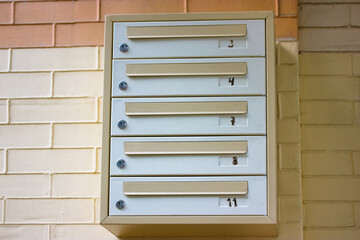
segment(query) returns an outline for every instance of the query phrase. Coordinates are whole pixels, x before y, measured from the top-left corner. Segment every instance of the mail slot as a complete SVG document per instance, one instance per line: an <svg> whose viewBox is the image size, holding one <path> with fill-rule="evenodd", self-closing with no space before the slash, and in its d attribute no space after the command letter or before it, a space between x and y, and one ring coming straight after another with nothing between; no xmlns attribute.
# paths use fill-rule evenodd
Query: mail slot
<svg viewBox="0 0 360 240"><path fill-rule="evenodd" d="M265 56L265 27L264 20L223 20L221 21L166 21L154 23L150 22L119 22L114 24L114 39L113 54L114 58L157 58L196 57L242 56ZM125 49L120 48L120 44L127 44Z"/></svg>
<svg viewBox="0 0 360 240"><path fill-rule="evenodd" d="M110 184L109 214L112 215L266 215L267 211L266 190L266 176L248 176L246 177L145 177L110 177ZM122 205L117 204L120 200Z"/></svg>
<svg viewBox="0 0 360 240"><path fill-rule="evenodd" d="M234 25L220 25L180 26L158 26L136 27L127 27L127 35L128 39L132 39L161 38L187 38L210 37L242 37L246 36L246 24L238 24Z"/></svg>
<svg viewBox="0 0 360 240"><path fill-rule="evenodd" d="M152 136L171 135L234 135L238 134L266 135L266 122L265 97L228 97L202 98L118 98L112 100L112 109L111 132L113 136L135 136L148 135Z"/></svg>
<svg viewBox="0 0 360 240"><path fill-rule="evenodd" d="M226 95L265 95L265 58L220 58L218 59L165 59L150 60L146 59L138 60L113 60L112 92L113 96L173 96ZM127 86L125 89L119 87L120 82L125 82Z"/></svg>
<svg viewBox="0 0 360 240"><path fill-rule="evenodd" d="M172 175L250 175L266 175L266 136L231 136L229 137L135 137L112 138L110 146L110 174L113 176L134 176L139 175L143 176ZM119 166L121 160L125 165Z"/></svg>

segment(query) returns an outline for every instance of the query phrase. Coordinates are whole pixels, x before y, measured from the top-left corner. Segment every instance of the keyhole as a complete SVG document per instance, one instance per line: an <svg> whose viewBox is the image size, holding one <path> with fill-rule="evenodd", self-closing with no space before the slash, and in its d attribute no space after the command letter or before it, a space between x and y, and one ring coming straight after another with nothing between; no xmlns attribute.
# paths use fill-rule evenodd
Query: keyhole
<svg viewBox="0 0 360 240"><path fill-rule="evenodd" d="M232 165L233 163L233 165L237 165L238 163L237 157L233 157Z"/></svg>
<svg viewBox="0 0 360 240"><path fill-rule="evenodd" d="M234 43L233 40L230 40L230 45L228 45L229 48L233 48L234 47Z"/></svg>
<svg viewBox="0 0 360 240"><path fill-rule="evenodd" d="M231 203L231 199L229 197L227 200L229 204L229 207L232 207Z"/></svg>
<svg viewBox="0 0 360 240"><path fill-rule="evenodd" d="M234 127L235 123L235 117L231 116L231 123Z"/></svg>
<svg viewBox="0 0 360 240"><path fill-rule="evenodd" d="M234 77L229 77L229 82L231 85L232 87L234 84Z"/></svg>
<svg viewBox="0 0 360 240"><path fill-rule="evenodd" d="M239 206L237 205L237 201L236 198L233 199L234 203L234 207L235 207Z"/></svg>

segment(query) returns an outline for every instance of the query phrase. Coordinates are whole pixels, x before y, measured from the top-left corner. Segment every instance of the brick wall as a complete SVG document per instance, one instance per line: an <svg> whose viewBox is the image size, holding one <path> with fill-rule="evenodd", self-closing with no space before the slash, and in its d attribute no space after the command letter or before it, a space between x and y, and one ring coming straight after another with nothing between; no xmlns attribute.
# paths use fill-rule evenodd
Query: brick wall
<svg viewBox="0 0 360 240"><path fill-rule="evenodd" d="M359 0L299 0L300 6L299 27L299 31L300 51L360 51L360 9Z"/></svg>
<svg viewBox="0 0 360 240"><path fill-rule="evenodd" d="M360 239L360 143L360 54L355 51L360 51L360 1L356 0L349 1L329 0L302 0L300 6L299 34L301 51L300 58L301 139L302 161L303 211L304 239L309 240L315 240Z"/></svg>
<svg viewBox="0 0 360 240"><path fill-rule="evenodd" d="M279 140L279 237L274 239L301 239L301 181L299 143L299 110L297 22L297 0L219 0L89 0L87 1L0 1L0 203L0 239L19 240L40 240L117 239L99 225L99 174L101 122L104 19L105 14L153 13L243 11L274 10L276 17L276 35L278 40L283 40L277 46L277 64L278 76L277 80L279 112L278 118Z"/></svg>

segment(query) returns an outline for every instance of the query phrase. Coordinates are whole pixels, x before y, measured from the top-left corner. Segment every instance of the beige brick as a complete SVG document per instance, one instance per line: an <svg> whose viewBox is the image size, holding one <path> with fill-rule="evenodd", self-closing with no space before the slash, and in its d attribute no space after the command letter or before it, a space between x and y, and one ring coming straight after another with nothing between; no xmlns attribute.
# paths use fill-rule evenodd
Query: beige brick
<svg viewBox="0 0 360 240"><path fill-rule="evenodd" d="M298 121L295 119L283 119L277 121L277 129L278 133L277 137L278 143L295 143L299 142L299 128Z"/></svg>
<svg viewBox="0 0 360 240"><path fill-rule="evenodd" d="M87 147L101 146L101 124L54 124L54 147L78 147L80 146Z"/></svg>
<svg viewBox="0 0 360 240"><path fill-rule="evenodd" d="M352 156L351 152L328 151L326 152L302 152L302 160L303 166L302 171L303 175L333 175L331 176L338 175L353 175L353 171Z"/></svg>
<svg viewBox="0 0 360 240"><path fill-rule="evenodd" d="M279 234L277 238L274 239L281 240L301 240L302 238L302 228L300 222L293 222L291 223L282 223L278 224L278 228ZM266 240L271 240L275 238L251 238L248 240L252 239L253 240L257 239Z"/></svg>
<svg viewBox="0 0 360 240"><path fill-rule="evenodd" d="M0 225L0 239L13 240L45 240L49 239L49 226L43 225Z"/></svg>
<svg viewBox="0 0 360 240"><path fill-rule="evenodd" d="M314 126L305 125L301 128L302 144L302 149L305 150L360 150L360 126L338 126L334 125L326 126L320 126L322 125Z"/></svg>
<svg viewBox="0 0 360 240"><path fill-rule="evenodd" d="M7 121L8 117L8 105L6 100L0 100L0 123L8 122Z"/></svg>
<svg viewBox="0 0 360 240"><path fill-rule="evenodd" d="M93 199L9 199L6 200L5 215L5 223L88 223L92 222L93 212Z"/></svg>
<svg viewBox="0 0 360 240"><path fill-rule="evenodd" d="M302 196L299 195L295 196L283 196L279 197L279 219L280 223L292 222L301 221L301 197Z"/></svg>
<svg viewBox="0 0 360 240"><path fill-rule="evenodd" d="M104 68L104 58L105 60L104 55L104 47L100 47L99 50L99 69L103 70Z"/></svg>
<svg viewBox="0 0 360 240"><path fill-rule="evenodd" d="M301 123L304 124L351 124L353 121L353 106L352 102L316 101L303 101L301 104Z"/></svg>
<svg viewBox="0 0 360 240"><path fill-rule="evenodd" d="M351 4L350 7L350 14L351 18L350 22L351 26L360 26L360 5L358 4Z"/></svg>
<svg viewBox="0 0 360 240"><path fill-rule="evenodd" d="M89 70L97 68L97 47L73 47L71 48L48 48L26 49L14 49L12 55L12 71L29 71L64 70ZM31 61L31 59L36 59L36 61Z"/></svg>
<svg viewBox="0 0 360 240"><path fill-rule="evenodd" d="M296 41L292 41L286 42L287 41L282 41L277 43L277 64L297 64L298 62L298 52L299 54L298 47L298 42Z"/></svg>
<svg viewBox="0 0 360 240"><path fill-rule="evenodd" d="M352 240L356 240L360 239L360 229L323 229L317 230L313 229L315 230L305 230L304 233L304 239L309 240L337 240L341 239Z"/></svg>
<svg viewBox="0 0 360 240"><path fill-rule="evenodd" d="M353 152L353 161L354 171L355 175L360 175L360 152Z"/></svg>
<svg viewBox="0 0 360 240"><path fill-rule="evenodd" d="M333 201L360 201L360 178L338 177L307 177L303 179L303 200L311 200L318 201L316 200Z"/></svg>
<svg viewBox="0 0 360 240"><path fill-rule="evenodd" d="M360 77L332 77L300 77L300 87L301 99L312 100L360 100L360 91L357 90L360 89Z"/></svg>
<svg viewBox="0 0 360 240"><path fill-rule="evenodd" d="M86 196L89 197L100 196L100 174L53 174L52 177L52 196L59 197L82 197Z"/></svg>
<svg viewBox="0 0 360 240"><path fill-rule="evenodd" d="M299 169L300 167L300 150L298 145L296 144L280 144L279 149L279 165L280 169Z"/></svg>
<svg viewBox="0 0 360 240"><path fill-rule="evenodd" d="M89 97L98 96L103 96L103 71L90 71L88 72L56 72L54 75L54 96L59 97L78 97L91 96Z"/></svg>
<svg viewBox="0 0 360 240"><path fill-rule="evenodd" d="M118 240L118 238L116 237L100 225L96 224L97 225L55 225L51 226L51 239L54 240L76 240L80 239L93 240Z"/></svg>
<svg viewBox="0 0 360 240"><path fill-rule="evenodd" d="M355 226L354 216L353 211L353 204L347 203L343 204L335 203L330 203L328 204L305 204L305 216L304 223L305 227L351 227Z"/></svg>
<svg viewBox="0 0 360 240"><path fill-rule="evenodd" d="M0 136L2 136L0 139L0 146L5 147L45 147L49 146L50 142L50 126L46 124L42 125L0 125Z"/></svg>
<svg viewBox="0 0 360 240"><path fill-rule="evenodd" d="M355 102L354 105L354 123L359 125L360 123L360 102Z"/></svg>
<svg viewBox="0 0 360 240"><path fill-rule="evenodd" d="M295 194L295 195L300 193L300 176L298 172L296 171L282 171L278 173L278 179L279 195L284 195Z"/></svg>
<svg viewBox="0 0 360 240"><path fill-rule="evenodd" d="M3 173L5 170L5 152L4 150L0 150L0 173Z"/></svg>
<svg viewBox="0 0 360 240"><path fill-rule="evenodd" d="M13 197L17 197L21 196L26 197L34 197L49 196L49 175L0 175L0 196Z"/></svg>
<svg viewBox="0 0 360 240"><path fill-rule="evenodd" d="M96 104L95 99L89 98L82 98L78 99L47 99L25 100L10 100L10 122L16 123L47 122L83 122L96 121Z"/></svg>
<svg viewBox="0 0 360 240"><path fill-rule="evenodd" d="M37 150L33 149L27 150L8 150L8 173L44 173L49 172L58 173L65 172L69 173L78 172L92 172L95 168L94 149L41 149Z"/></svg>
<svg viewBox="0 0 360 240"><path fill-rule="evenodd" d="M299 97L297 92L288 92L286 93L279 93L278 98L279 110L279 114L280 118L295 117L297 117L299 114Z"/></svg>
<svg viewBox="0 0 360 240"><path fill-rule="evenodd" d="M349 21L349 15L348 6L349 5L345 4L314 5L301 5L300 9L299 20L299 27L344 27L348 25Z"/></svg>
<svg viewBox="0 0 360 240"><path fill-rule="evenodd" d="M98 121L101 122L102 122L103 116L103 98L99 98L98 103Z"/></svg>
<svg viewBox="0 0 360 240"><path fill-rule="evenodd" d="M357 75L358 77L360 74L360 54L358 53L353 53L352 58L352 68L353 72L352 70L353 75Z"/></svg>
<svg viewBox="0 0 360 240"><path fill-rule="evenodd" d="M302 53L298 56L300 56L300 74L303 75L351 75L351 54L345 53ZM318 48L317 50L319 51L322 49ZM340 51L339 49L336 51ZM311 40L314 41L314 39ZM323 44L323 38L322 42ZM301 41L300 44L301 47ZM300 49L303 50L305 49Z"/></svg>
<svg viewBox="0 0 360 240"><path fill-rule="evenodd" d="M298 91L299 87L299 78L298 73L299 73L297 65L278 65L277 68L277 80L276 78L277 83L276 83L278 92L279 91Z"/></svg>
<svg viewBox="0 0 360 240"><path fill-rule="evenodd" d="M2 73L0 76L0 94L2 97L17 98L21 98L28 97L26 98L37 97L49 97L51 88L51 73Z"/></svg>
<svg viewBox="0 0 360 240"><path fill-rule="evenodd" d="M0 49L0 72L4 71L8 71L9 69L9 55L10 51L9 50L5 50L4 48L4 50Z"/></svg>
<svg viewBox="0 0 360 240"><path fill-rule="evenodd" d="M360 36L360 29L356 28L338 28L334 29L332 28L328 29L324 28L318 29L303 28L299 30L299 39L300 51L360 51L360 46L359 42Z"/></svg>

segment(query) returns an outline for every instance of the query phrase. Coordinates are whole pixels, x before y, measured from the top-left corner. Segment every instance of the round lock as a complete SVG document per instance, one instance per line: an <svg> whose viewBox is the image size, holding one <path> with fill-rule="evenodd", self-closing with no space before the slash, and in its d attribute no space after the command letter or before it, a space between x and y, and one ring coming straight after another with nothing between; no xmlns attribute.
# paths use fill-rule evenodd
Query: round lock
<svg viewBox="0 0 360 240"><path fill-rule="evenodd" d="M123 81L122 80L119 84L119 88L122 90L125 90L128 86L127 82Z"/></svg>
<svg viewBox="0 0 360 240"><path fill-rule="evenodd" d="M120 129L124 129L127 125L126 121L125 120L121 120L118 122L118 126Z"/></svg>
<svg viewBox="0 0 360 240"><path fill-rule="evenodd" d="M118 168L122 169L123 168L126 166L126 161L122 159L121 159L119 160L118 160L116 164Z"/></svg>
<svg viewBox="0 0 360 240"><path fill-rule="evenodd" d="M125 202L122 200L120 200L116 202L116 207L119 209L123 209L125 206Z"/></svg>
<svg viewBox="0 0 360 240"><path fill-rule="evenodd" d="M129 47L126 43L122 43L119 48L121 52L125 52L128 51Z"/></svg>

